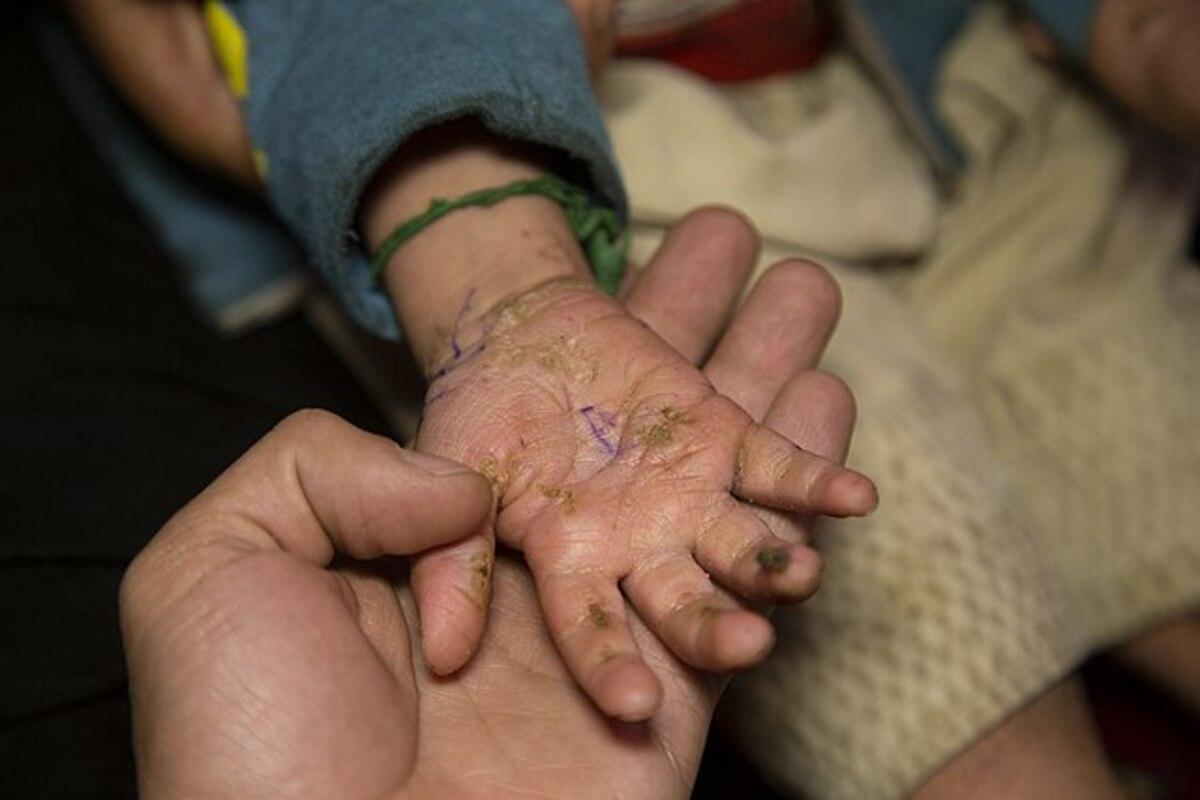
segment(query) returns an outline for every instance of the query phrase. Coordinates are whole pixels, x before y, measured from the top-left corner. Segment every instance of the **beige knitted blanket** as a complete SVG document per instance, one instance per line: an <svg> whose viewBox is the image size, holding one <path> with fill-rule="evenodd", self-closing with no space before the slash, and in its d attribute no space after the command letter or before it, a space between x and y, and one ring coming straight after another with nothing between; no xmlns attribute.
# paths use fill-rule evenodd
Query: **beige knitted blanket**
<svg viewBox="0 0 1200 800"><path fill-rule="evenodd" d="M1072 669L1085 656L1200 602L1200 273L1181 259L1198 183L1196 163L1131 134L1070 80L1029 59L1001 11L988 7L979 13L945 62L941 102L971 161L950 199L941 201L919 153L904 139L894 114L847 56L835 56L815 71L724 92L664 65L628 62L615 66L601 92L634 206L637 252L647 255L669 221L701 202L724 201L749 213L768 240L763 263L802 252L832 264L845 289L845 315L826 364L853 384L861 406L853 463L878 479L884 501L872 520L827 524L818 541L829 567L821 593L804 607L777 615L781 644L768 664L733 685L734 726L750 756L782 786L813 798L894 798L909 792L939 765Z"/></svg>

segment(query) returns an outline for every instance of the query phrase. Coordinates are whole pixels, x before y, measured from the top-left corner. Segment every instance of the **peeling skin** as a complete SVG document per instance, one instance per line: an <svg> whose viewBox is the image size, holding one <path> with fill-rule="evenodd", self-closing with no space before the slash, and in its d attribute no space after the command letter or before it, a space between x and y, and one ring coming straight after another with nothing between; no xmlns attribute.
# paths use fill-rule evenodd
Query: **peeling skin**
<svg viewBox="0 0 1200 800"><path fill-rule="evenodd" d="M745 441L742 444L739 448L736 457L734 469L734 481L740 480L745 468L747 456Z"/></svg>
<svg viewBox="0 0 1200 800"><path fill-rule="evenodd" d="M497 460L493 455L488 455L483 458L480 464L479 472L492 484L493 492L499 495L499 484L500 468Z"/></svg>
<svg viewBox="0 0 1200 800"><path fill-rule="evenodd" d="M521 465L515 458L509 457L502 465L494 455L487 455L480 462L479 471L489 482L492 486L493 492L498 501L504 496L513 480Z"/></svg>
<svg viewBox="0 0 1200 800"><path fill-rule="evenodd" d="M589 604L587 610L589 620L594 627L600 629L606 629L610 624L609 615L595 602Z"/></svg>
<svg viewBox="0 0 1200 800"><path fill-rule="evenodd" d="M536 303L559 292L579 288L594 288L590 282L574 276L551 280L502 304L497 311L497 327L504 329L514 327L529 318L532 314Z"/></svg>
<svg viewBox="0 0 1200 800"><path fill-rule="evenodd" d="M538 489L544 497L557 502L561 504L565 511L569 513L577 509L577 499L574 491L563 487L546 484L539 484Z"/></svg>
<svg viewBox="0 0 1200 800"><path fill-rule="evenodd" d="M575 339L562 339L558 341L544 341L530 346L517 346L509 344L505 350L512 364L522 363L528 355L540 367L546 371L562 374L574 380L591 383L595 381L599 371L599 363L597 359L587 354Z"/></svg>
<svg viewBox="0 0 1200 800"><path fill-rule="evenodd" d="M785 571L791 563L791 555L786 549L780 548L765 548L758 553L756 558L757 562L763 571L774 573L780 573Z"/></svg>
<svg viewBox="0 0 1200 800"><path fill-rule="evenodd" d="M685 413L668 405L660 410L660 420L651 426L643 429L638 434L639 440L648 447L660 446L670 443L674 438L675 432L680 425L692 424L694 420Z"/></svg>
<svg viewBox="0 0 1200 800"><path fill-rule="evenodd" d="M472 557L469 563L470 575L470 588L468 594L469 599L480 608L487 608L491 590L491 579L493 566L492 557L488 552L481 552Z"/></svg>

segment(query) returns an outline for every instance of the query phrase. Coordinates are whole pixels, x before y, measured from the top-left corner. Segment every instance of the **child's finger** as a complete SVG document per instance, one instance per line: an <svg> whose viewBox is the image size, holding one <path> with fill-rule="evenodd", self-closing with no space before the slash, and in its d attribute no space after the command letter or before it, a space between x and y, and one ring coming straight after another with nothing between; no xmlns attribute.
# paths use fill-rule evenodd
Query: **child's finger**
<svg viewBox="0 0 1200 800"><path fill-rule="evenodd" d="M877 494L873 482L865 476L800 448L784 437L768 428L756 425L751 428L742 443L737 462L732 490L739 498L771 508L834 516L862 516L873 510L877 502Z"/></svg>
<svg viewBox="0 0 1200 800"><path fill-rule="evenodd" d="M550 632L568 669L585 692L604 714L633 723L651 718L661 704L663 692L661 683L643 659L632 634L623 597L611 578L595 572L567 573L533 569L539 600Z"/></svg>
<svg viewBox="0 0 1200 800"><path fill-rule="evenodd" d="M738 213L726 209L711 207L693 211L676 224L646 268L637 278L624 300L628 312L648 325L651 329L691 362L698 363L711 348L718 334L725 325L757 259L759 237L748 221Z"/></svg>
<svg viewBox="0 0 1200 800"><path fill-rule="evenodd" d="M776 395L792 376L817 364L833 332L840 314L841 296L837 284L825 269L808 261L790 260L774 265L764 274L741 307L704 368L704 372L717 390L737 403L754 419L761 422Z"/></svg>
<svg viewBox="0 0 1200 800"><path fill-rule="evenodd" d="M822 567L820 556L809 547L775 536L766 523L742 504L732 503L708 532L697 540L694 549L695 560L720 585L748 599L772 604L798 602L812 595L820 584Z"/></svg>
<svg viewBox="0 0 1200 800"><path fill-rule="evenodd" d="M465 540L434 549L414 558L411 574L412 587L418 610L424 661L435 674L448 675L463 667L475 653L482 638L491 596L491 582L494 559L494 536L489 522L484 531Z"/></svg>
<svg viewBox="0 0 1200 800"><path fill-rule="evenodd" d="M680 554L634 568L622 581L622 587L644 622L675 655L695 668L716 672L744 669L759 663L770 651L774 643L774 634L769 622L761 616L743 608L731 597L717 588L689 554Z"/></svg>

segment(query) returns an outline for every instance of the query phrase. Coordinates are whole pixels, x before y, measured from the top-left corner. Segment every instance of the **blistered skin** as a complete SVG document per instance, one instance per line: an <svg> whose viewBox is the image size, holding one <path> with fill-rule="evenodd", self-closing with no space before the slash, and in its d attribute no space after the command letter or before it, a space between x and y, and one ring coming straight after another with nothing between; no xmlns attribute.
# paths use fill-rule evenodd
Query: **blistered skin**
<svg viewBox="0 0 1200 800"><path fill-rule="evenodd" d="M817 564L799 543L778 538L746 502L780 510L843 515L867 513L875 503L874 488L866 478L803 450L755 422L731 400L717 393L701 372L609 298L579 279L551 281L473 317L469 290L453 330L446 332L445 358L430 368L431 381L418 447L476 467L490 482L496 497L495 538L525 553L550 630L571 672L604 711L625 719L642 719L655 712L660 694L659 684L638 653L626 619L625 600L672 651L692 666L721 672L748 666L763 658L774 640L768 622L741 606L734 595L765 602L792 602L812 592ZM485 588L474 582L465 592L473 606L486 601Z"/></svg>

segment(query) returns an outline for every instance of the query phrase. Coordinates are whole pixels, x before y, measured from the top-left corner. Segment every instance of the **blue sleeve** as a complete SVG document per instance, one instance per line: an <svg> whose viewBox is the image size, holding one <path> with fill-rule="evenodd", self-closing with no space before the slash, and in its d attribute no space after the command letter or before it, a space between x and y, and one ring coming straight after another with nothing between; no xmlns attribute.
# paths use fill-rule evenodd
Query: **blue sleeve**
<svg viewBox="0 0 1200 800"><path fill-rule="evenodd" d="M615 162L590 85L580 37L565 2L555 0L228 0L228 6L245 31L248 79L245 105L251 137L265 165L269 197L276 212L302 243L309 258L360 322L381 335L396 336L397 326L387 296L369 280L366 254L352 231L361 193L378 167L415 131L448 120L474 115L497 134L558 148L599 200L625 214L625 202Z"/></svg>
<svg viewBox="0 0 1200 800"><path fill-rule="evenodd" d="M1076 58L1085 58L1090 34L1092 19L1096 9L1097 0L1024 0L1025 5L1033 15L1039 18L1042 22L1071 52Z"/></svg>
<svg viewBox="0 0 1200 800"><path fill-rule="evenodd" d="M904 119L940 169L949 173L962 165L962 155L951 135L941 123L934 99L944 52L980 0L844 0L839 6L852 44L882 79L884 88L898 105ZM1021 0L1022 7L1036 17L1078 58L1085 57L1091 23L1097 0Z"/></svg>

